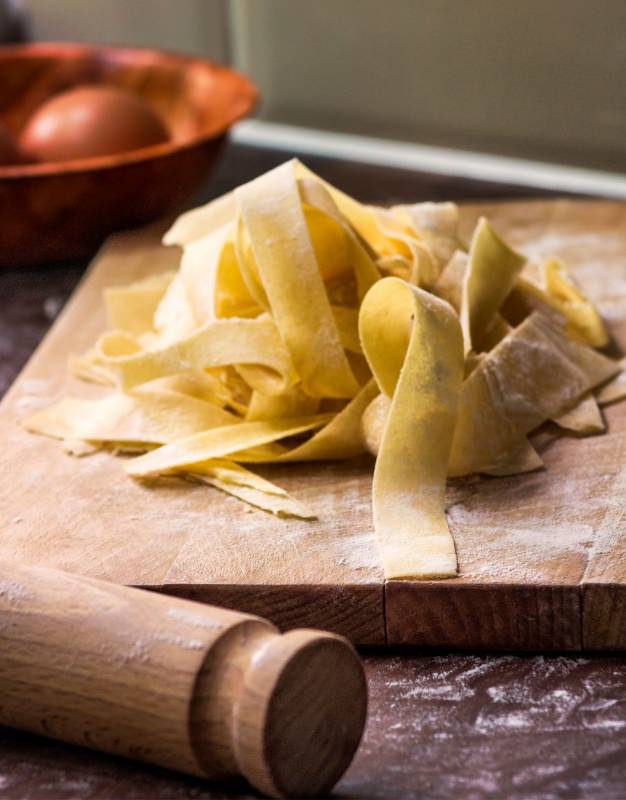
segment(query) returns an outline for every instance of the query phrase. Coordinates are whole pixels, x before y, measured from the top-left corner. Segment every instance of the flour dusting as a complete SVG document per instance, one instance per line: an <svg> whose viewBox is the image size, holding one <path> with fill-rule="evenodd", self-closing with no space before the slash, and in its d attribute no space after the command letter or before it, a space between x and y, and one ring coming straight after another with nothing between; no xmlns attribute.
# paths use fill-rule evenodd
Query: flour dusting
<svg viewBox="0 0 626 800"><path fill-rule="evenodd" d="M29 412L36 411L44 408L50 404L50 400L44 397L40 397L35 395L23 395L16 400L14 406L16 413L20 416Z"/></svg>
<svg viewBox="0 0 626 800"><path fill-rule="evenodd" d="M482 800L500 798L556 800L565 797L602 797L603 771L622 757L626 727L625 659L591 659L559 656L419 655L406 654L401 657L388 655L366 660L370 689L370 713L364 741L347 781L340 786L342 796L364 796L359 778L376 752L378 796L450 798L455 797ZM580 773L584 772L585 791L581 790Z"/></svg>
<svg viewBox="0 0 626 800"><path fill-rule="evenodd" d="M50 383L47 379L28 378L21 381L21 387L25 393L35 395L45 395L49 393L50 389Z"/></svg>
<svg viewBox="0 0 626 800"><path fill-rule="evenodd" d="M24 586L16 581L10 580L2 580L0 583L0 599L4 599L10 604L17 606L24 602L33 598L32 592Z"/></svg>
<svg viewBox="0 0 626 800"><path fill-rule="evenodd" d="M376 569L380 564L380 558L377 547L372 535L368 535L368 533L357 533L337 539L334 549L338 555L338 563L357 570L369 570Z"/></svg>
<svg viewBox="0 0 626 800"><path fill-rule="evenodd" d="M170 608L167 612L167 616L173 619L188 625L193 625L204 628L215 629L221 629L225 627L224 623L208 618L202 614L195 612L186 610L179 608Z"/></svg>

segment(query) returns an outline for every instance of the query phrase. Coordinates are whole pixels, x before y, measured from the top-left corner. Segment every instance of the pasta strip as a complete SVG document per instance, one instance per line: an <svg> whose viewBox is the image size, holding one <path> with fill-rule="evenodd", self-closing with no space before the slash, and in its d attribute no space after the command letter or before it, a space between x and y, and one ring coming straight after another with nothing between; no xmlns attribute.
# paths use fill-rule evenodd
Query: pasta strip
<svg viewBox="0 0 626 800"><path fill-rule="evenodd" d="M188 473L190 478L209 484L250 504L281 517L293 517L303 519L316 519L315 513L305 505L292 498L283 489L253 473L237 463L223 459L216 459L194 465L193 472Z"/></svg>
<svg viewBox="0 0 626 800"><path fill-rule="evenodd" d="M559 259L551 258L544 263L543 269L546 292L551 299L567 320L570 334L594 347L603 347L609 343L609 336L603 321L598 312L568 274L564 264Z"/></svg>
<svg viewBox="0 0 626 800"><path fill-rule="evenodd" d="M503 302L514 286L526 259L503 242L484 217L478 221L471 243L468 268L464 278L460 314L466 353L475 348L480 337L489 327Z"/></svg>
<svg viewBox="0 0 626 800"><path fill-rule="evenodd" d="M580 401L571 409L563 413L553 419L560 427L573 432L585 435L595 434L604 432L606 428L604 420L596 399L592 393L588 393L582 397Z"/></svg>
<svg viewBox="0 0 626 800"><path fill-rule="evenodd" d="M207 236L217 229L231 222L236 213L236 203L234 193L230 192L202 206L193 209L181 215L177 219L164 235L162 240L165 245L174 245L185 246L200 238Z"/></svg>
<svg viewBox="0 0 626 800"><path fill-rule="evenodd" d="M24 425L28 430L57 438L109 442L164 444L209 429L237 423L238 418L212 403L174 392L143 392L137 391L131 394L117 394L95 401L66 397L56 404L31 416L24 421Z"/></svg>
<svg viewBox="0 0 626 800"><path fill-rule="evenodd" d="M330 422L303 444L276 458L276 462L285 462L346 459L362 454L366 451L365 441L362 428L362 415L378 391L375 381L370 380L360 391Z"/></svg>
<svg viewBox="0 0 626 800"><path fill-rule="evenodd" d="M322 211L340 226L344 236L347 249L345 260L353 270L356 281L358 301L361 301L369 289L381 276L379 271L374 261L374 254L363 239L351 228L339 210L331 194L320 181L309 178L301 178L298 182L301 197L313 208ZM323 253L317 253L319 264L323 263ZM309 228L312 226L308 220Z"/></svg>
<svg viewBox="0 0 626 800"><path fill-rule="evenodd" d="M153 275L125 286L119 286L109 287L104 290L104 300L107 312L107 316L110 327L137 336L153 329L153 321L156 310L176 273L170 271Z"/></svg>
<svg viewBox="0 0 626 800"><path fill-rule="evenodd" d="M246 414L246 421L276 419L274 418L303 416L317 413L320 402L319 398L312 398L303 392L301 386L297 385L274 397L268 396L258 392L253 392Z"/></svg>
<svg viewBox="0 0 626 800"><path fill-rule="evenodd" d="M373 286L361 306L360 329L364 351L381 391L392 400L374 472L372 501L375 527L387 578L438 578L455 576L457 569L455 549L444 512L445 484L463 374L463 346L461 329L457 317L447 303L396 278L385 278Z"/></svg>
<svg viewBox="0 0 626 800"><path fill-rule="evenodd" d="M206 431L174 442L129 462L125 468L127 473L136 477L144 477L179 470L194 471L186 469L196 464L211 459L235 454L242 450L273 442L282 438L293 436L321 427L329 421L332 415L323 414L307 417L267 421L247 422Z"/></svg>
<svg viewBox="0 0 626 800"><path fill-rule="evenodd" d="M416 236L420 236L427 245L435 265L436 271L439 274L461 244L458 234L459 220L459 210L457 205L451 202L434 203L430 201L411 205L401 205L392 207L392 212L408 225Z"/></svg>
<svg viewBox="0 0 626 800"><path fill-rule="evenodd" d="M115 374L121 387L127 390L139 384L191 369L204 369L236 364L250 364L261 368L250 374L254 387L268 394L281 393L293 380L291 364L288 354L271 319L265 317L254 319L231 319L217 320L189 336L162 348L126 356L114 356L103 359L103 363Z"/></svg>
<svg viewBox="0 0 626 800"><path fill-rule="evenodd" d="M606 383L594 392L597 400L600 405L606 405L626 398L626 358L619 362L620 371L614 378Z"/></svg>
<svg viewBox="0 0 626 800"><path fill-rule="evenodd" d="M261 310L249 294L240 276L232 239L233 224L228 224L205 236L190 243L184 248L180 264L180 272L188 300L191 307L196 325L201 326L221 316L256 316Z"/></svg>
<svg viewBox="0 0 626 800"><path fill-rule="evenodd" d="M536 470L543 466L543 461L534 448L525 437L515 448L499 461L484 470L485 474L502 477L512 475L520 474Z"/></svg>
<svg viewBox="0 0 626 800"><path fill-rule="evenodd" d="M346 358L325 290L299 197L293 162L288 163L236 190L242 216L276 325L290 353L296 370L302 381L305 392L313 396L352 397L358 392L359 387Z"/></svg>
<svg viewBox="0 0 626 800"><path fill-rule="evenodd" d="M548 318L535 312L488 354L464 382L461 397L459 418L455 433L449 475L457 476L489 470L506 458L508 453L519 445L520 440L542 423L567 411L587 392L613 375L619 368L618 364L593 350L570 339Z"/></svg>

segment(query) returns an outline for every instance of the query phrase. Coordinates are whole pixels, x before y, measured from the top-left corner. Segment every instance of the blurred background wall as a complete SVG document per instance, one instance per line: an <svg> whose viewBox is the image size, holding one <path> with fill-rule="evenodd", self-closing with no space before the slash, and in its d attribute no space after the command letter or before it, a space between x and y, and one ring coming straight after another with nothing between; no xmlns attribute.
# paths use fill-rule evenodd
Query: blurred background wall
<svg viewBox="0 0 626 800"><path fill-rule="evenodd" d="M201 55L221 61L228 60L227 0L22 0L30 18L31 38L64 41L88 41L116 44L130 44L163 48Z"/></svg>
<svg viewBox="0 0 626 800"><path fill-rule="evenodd" d="M198 53L223 61L230 60L257 80L264 97L259 118L270 121L603 169L622 173L626 165L626 2L622 0L449 0L207 0L29 0L33 35L37 38L126 42Z"/></svg>

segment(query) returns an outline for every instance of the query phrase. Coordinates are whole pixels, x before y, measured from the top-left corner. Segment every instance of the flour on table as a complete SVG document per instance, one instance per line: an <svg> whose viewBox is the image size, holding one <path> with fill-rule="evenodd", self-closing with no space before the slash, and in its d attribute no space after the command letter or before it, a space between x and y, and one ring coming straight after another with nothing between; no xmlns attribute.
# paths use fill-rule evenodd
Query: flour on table
<svg viewBox="0 0 626 800"><path fill-rule="evenodd" d="M368 535L364 532L342 537L337 539L335 545L335 552L338 553L338 563L341 565L346 565L353 569L367 569L369 570L377 568L381 563L376 544L372 535Z"/></svg>

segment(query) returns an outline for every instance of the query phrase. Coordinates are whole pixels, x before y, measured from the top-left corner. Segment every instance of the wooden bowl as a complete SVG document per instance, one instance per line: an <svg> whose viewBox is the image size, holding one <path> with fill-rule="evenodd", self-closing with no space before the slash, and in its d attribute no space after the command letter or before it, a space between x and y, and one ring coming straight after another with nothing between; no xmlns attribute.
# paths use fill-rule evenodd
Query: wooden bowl
<svg viewBox="0 0 626 800"><path fill-rule="evenodd" d="M135 226L181 209L203 182L224 141L227 130L234 122L251 112L258 98L258 91L246 77L230 69L200 59L151 50L72 44L34 44L0 47L0 120L16 137L34 110L51 95L80 84L111 84L137 92L153 105L170 130L171 138L168 142L124 153L81 160L0 167L0 266L21 266L87 257L112 230Z"/></svg>

